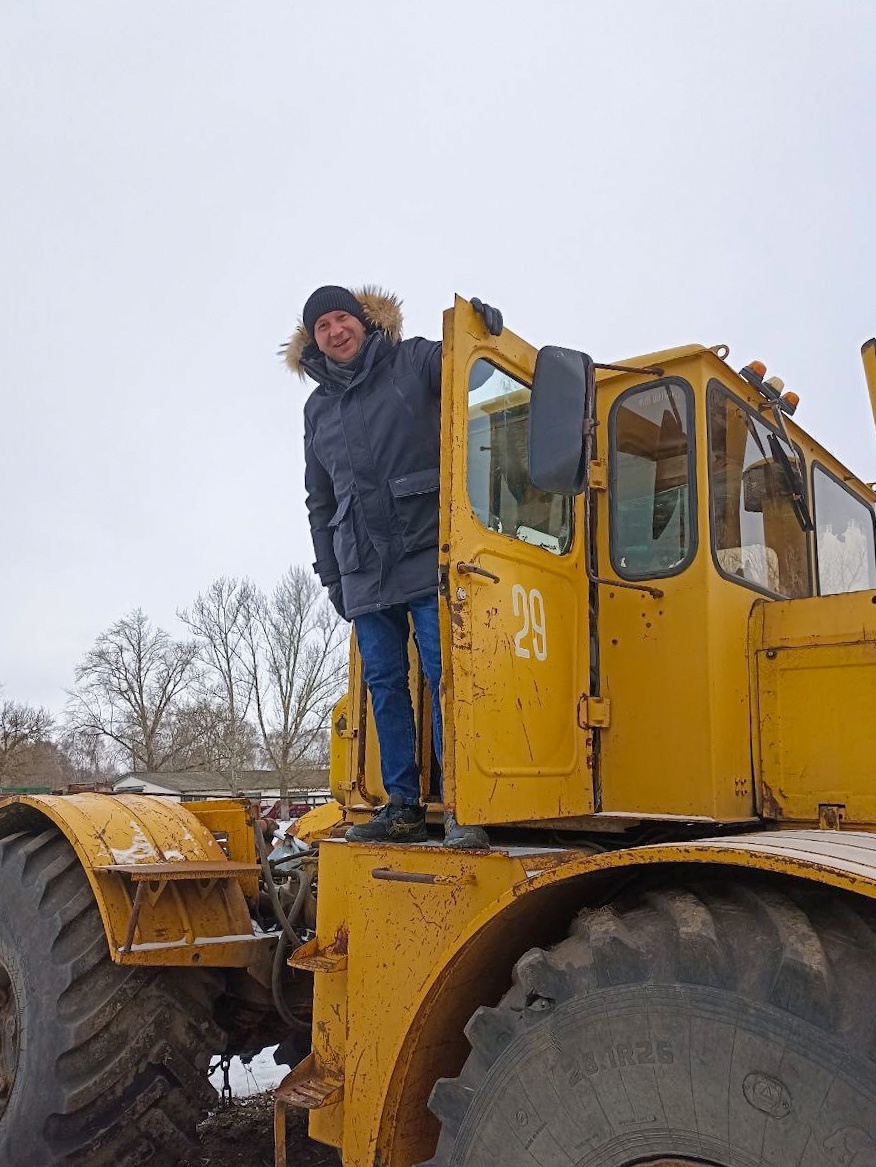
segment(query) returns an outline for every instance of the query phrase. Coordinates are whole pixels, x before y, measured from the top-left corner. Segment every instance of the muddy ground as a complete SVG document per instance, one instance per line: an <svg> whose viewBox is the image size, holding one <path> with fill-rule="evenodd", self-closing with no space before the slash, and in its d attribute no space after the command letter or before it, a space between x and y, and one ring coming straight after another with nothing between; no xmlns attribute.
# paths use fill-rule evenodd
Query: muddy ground
<svg viewBox="0 0 876 1167"><path fill-rule="evenodd" d="M199 1130L201 1148L182 1162L179 1167L274 1167L273 1122L273 1092L235 1100L226 1108L217 1110L201 1123ZM310 1140L307 1135L307 1115L303 1112L289 1111L288 1116L287 1156L289 1167L338 1167L339 1159L335 1150Z"/></svg>

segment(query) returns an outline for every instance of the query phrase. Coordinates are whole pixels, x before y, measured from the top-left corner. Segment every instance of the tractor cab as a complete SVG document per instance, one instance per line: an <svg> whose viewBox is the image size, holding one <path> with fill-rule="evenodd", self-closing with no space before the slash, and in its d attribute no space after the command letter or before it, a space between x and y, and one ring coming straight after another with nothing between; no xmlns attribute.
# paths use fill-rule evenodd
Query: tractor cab
<svg viewBox="0 0 876 1167"><path fill-rule="evenodd" d="M493 338L469 303L458 299L444 321L439 583L444 669L445 745L443 799L464 823L617 831L658 818L698 824L751 823L775 811L776 793L764 791L763 767L751 744L758 739L758 645L752 642L754 616L764 603L853 595L852 608L876 588L874 492L793 422L796 399L755 362L735 372L726 347L687 346L602 366L575 349L534 348L508 330ZM377 745L354 645L350 690L335 719L333 781L339 801L364 812L383 799ZM439 793L428 731L428 693L415 666L411 681L421 741L425 796ZM837 611L837 638L851 617L841 601L818 612Z"/></svg>

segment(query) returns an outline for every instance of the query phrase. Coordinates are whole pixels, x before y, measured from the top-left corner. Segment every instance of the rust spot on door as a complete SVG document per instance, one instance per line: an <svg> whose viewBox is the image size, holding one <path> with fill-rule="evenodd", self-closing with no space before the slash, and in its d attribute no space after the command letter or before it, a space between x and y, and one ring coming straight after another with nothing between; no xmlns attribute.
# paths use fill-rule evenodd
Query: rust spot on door
<svg viewBox="0 0 876 1167"><path fill-rule="evenodd" d="M764 817L769 819L780 820L783 816L783 808L775 796L771 788L766 782L762 782L762 812Z"/></svg>
<svg viewBox="0 0 876 1167"><path fill-rule="evenodd" d="M349 930L347 924L342 924L338 929L334 939L330 947L333 954L338 955L346 955L348 951Z"/></svg>

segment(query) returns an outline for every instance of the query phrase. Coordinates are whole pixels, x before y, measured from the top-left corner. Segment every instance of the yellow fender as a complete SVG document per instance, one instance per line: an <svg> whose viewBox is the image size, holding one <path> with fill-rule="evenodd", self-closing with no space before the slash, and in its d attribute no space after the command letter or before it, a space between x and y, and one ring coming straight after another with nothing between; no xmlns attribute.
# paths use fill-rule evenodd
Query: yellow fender
<svg viewBox="0 0 876 1167"><path fill-rule="evenodd" d="M510 970L527 949L553 944L583 904L612 897L619 884L658 864L706 864L791 875L876 898L876 834L812 830L775 832L619 850L595 855L578 851L451 853L439 848L390 848L324 843L321 863L328 861L332 875L347 876L339 895L321 899L317 942L298 952L291 963L315 972L314 1051L308 1060L290 1074L278 1093L278 1104L310 1107L312 1135L341 1148L347 1167L407 1167L432 1155L438 1127L426 1106L435 1079L456 1076L469 1051L463 1028L480 1005L497 1001L506 988Z"/></svg>
<svg viewBox="0 0 876 1167"><path fill-rule="evenodd" d="M509 970L529 948L550 942L544 937L547 921L570 920L585 899L601 886L607 890L627 871L645 866L690 863L750 868L825 884L876 899L876 834L813 830L776 832L628 849L597 855L580 855L570 862L547 869L521 885L513 886L492 908L473 921L429 985L391 1063L395 1066L387 1091L378 1135L379 1162L391 1167L422 1161L416 1157L433 1148L417 1133L415 1158L408 1159L410 1137L425 1124L438 1130L426 1107L429 1094L436 1078L456 1075L469 1049L461 1030L485 997L485 987L497 997L505 990ZM448 1042L450 1034L457 1034L461 1040ZM437 1067L436 1057L445 1063Z"/></svg>
<svg viewBox="0 0 876 1167"><path fill-rule="evenodd" d="M67 796L18 796L0 801L0 837L23 830L40 831L52 824L59 829L73 847L86 873L101 914L112 959L121 964L244 967L252 961L265 938L254 936L246 896L256 894L258 871L246 808L240 803L180 804L168 799L139 795L82 794ZM226 839L227 854L213 832Z"/></svg>

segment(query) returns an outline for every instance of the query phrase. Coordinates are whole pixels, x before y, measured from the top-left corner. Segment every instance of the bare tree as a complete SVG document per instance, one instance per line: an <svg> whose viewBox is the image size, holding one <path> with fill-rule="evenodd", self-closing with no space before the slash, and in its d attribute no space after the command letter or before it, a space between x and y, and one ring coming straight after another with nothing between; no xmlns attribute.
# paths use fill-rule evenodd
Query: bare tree
<svg viewBox="0 0 876 1167"><path fill-rule="evenodd" d="M838 533L830 522L818 533L818 567L822 594L834 594L867 589L870 585L870 544L862 523L849 519L844 532Z"/></svg>
<svg viewBox="0 0 876 1167"><path fill-rule="evenodd" d="M232 794L239 793L239 771L253 769L258 748L257 732L252 723L239 717L234 725L230 725L228 710L220 694L207 693L173 714L173 729L179 741L190 743L177 762L178 768L188 770L206 770L224 775Z"/></svg>
<svg viewBox="0 0 876 1167"><path fill-rule="evenodd" d="M193 743L174 721L174 715L191 696L198 679L197 648L193 642L175 642L165 630L154 627L139 608L103 632L75 672L76 683L68 710L68 728L74 732L101 736L114 744L121 759L130 761L131 770L151 772L175 769Z"/></svg>
<svg viewBox="0 0 876 1167"><path fill-rule="evenodd" d="M17 755L7 780L8 784L32 790L42 790L65 791L74 779L74 770L70 760L62 749L54 741L40 740L26 746Z"/></svg>
<svg viewBox="0 0 876 1167"><path fill-rule="evenodd" d="M206 591L197 597L191 609L178 611L178 615L195 636L200 659L215 682L206 690L198 707L203 725L202 740L213 760L213 768L227 773L232 792L237 790L237 772L251 761L253 749L253 730L246 720L253 695L253 684L245 663L249 618L255 596L255 588L250 581L220 576Z"/></svg>
<svg viewBox="0 0 876 1167"><path fill-rule="evenodd" d="M336 614L316 580L303 568L290 567L269 597L257 591L251 596L247 628L248 666L261 747L266 761L278 772L282 806L287 813L289 787L297 767L314 765L315 756L324 751L325 729L333 706L346 682L346 625Z"/></svg>
<svg viewBox="0 0 876 1167"><path fill-rule="evenodd" d="M51 714L45 709L10 700L3 700L0 704L0 787L13 784L29 759L33 760L33 748L45 743L54 723Z"/></svg>
<svg viewBox="0 0 876 1167"><path fill-rule="evenodd" d="M113 757L115 746L107 741L101 734L92 732L77 732L67 728L60 739L60 745L72 768L71 782L77 786L96 787L109 785L120 776Z"/></svg>

